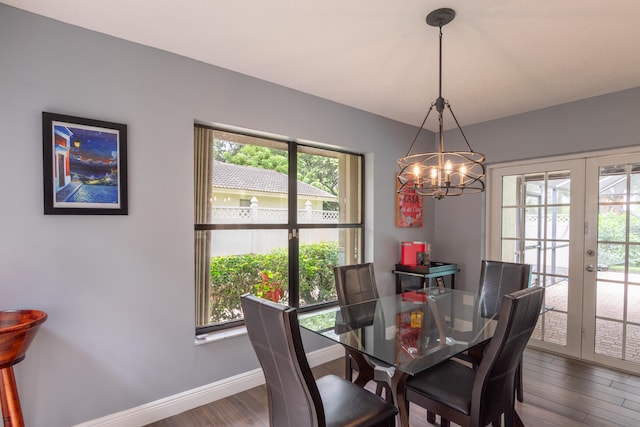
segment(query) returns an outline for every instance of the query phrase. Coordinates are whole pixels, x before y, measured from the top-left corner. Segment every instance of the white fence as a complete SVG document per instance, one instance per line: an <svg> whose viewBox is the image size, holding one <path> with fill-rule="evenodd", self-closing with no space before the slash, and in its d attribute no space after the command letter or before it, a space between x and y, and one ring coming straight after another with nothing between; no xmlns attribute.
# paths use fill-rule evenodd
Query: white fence
<svg viewBox="0 0 640 427"><path fill-rule="evenodd" d="M212 207L212 214L213 222L220 224L255 224L274 223L279 224L288 222L288 212L286 208L270 208L260 207L252 201L251 207ZM311 206L311 202L307 201L304 209L297 209L297 219L298 223L338 223L339 215L339 211L314 210Z"/></svg>
<svg viewBox="0 0 640 427"><path fill-rule="evenodd" d="M221 230L214 233L211 244L211 256L236 255L254 253L267 253L277 248L286 248L288 244L288 230L284 229L270 230L262 229L258 230ZM255 206L249 207L212 207L213 222L219 224L286 224L288 220L288 213L286 208L264 208ZM298 223L338 224L339 211L312 210L308 201L306 208L297 210ZM315 243L323 241L338 241L339 229L305 229L300 231L300 242L305 243Z"/></svg>

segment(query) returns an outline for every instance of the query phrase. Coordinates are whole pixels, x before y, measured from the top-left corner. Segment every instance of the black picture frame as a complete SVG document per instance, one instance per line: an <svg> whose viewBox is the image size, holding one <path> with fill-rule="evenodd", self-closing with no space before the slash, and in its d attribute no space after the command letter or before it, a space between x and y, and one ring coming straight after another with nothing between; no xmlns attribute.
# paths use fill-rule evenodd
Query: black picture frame
<svg viewBox="0 0 640 427"><path fill-rule="evenodd" d="M128 215L127 167L127 125L123 124L47 112L42 112L43 136L44 214L96 215Z"/></svg>

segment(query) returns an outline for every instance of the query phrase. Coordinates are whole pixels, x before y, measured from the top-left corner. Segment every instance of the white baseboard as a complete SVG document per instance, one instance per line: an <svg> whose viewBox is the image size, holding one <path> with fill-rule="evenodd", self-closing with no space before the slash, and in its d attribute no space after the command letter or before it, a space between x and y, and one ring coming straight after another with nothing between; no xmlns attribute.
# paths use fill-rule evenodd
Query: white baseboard
<svg viewBox="0 0 640 427"><path fill-rule="evenodd" d="M263 371L259 368L254 370L233 376L213 383L180 393L133 408L79 424L73 427L140 427L158 421L252 388L265 383ZM312 367L331 361L344 356L344 348L340 345L334 345L306 354L310 365Z"/></svg>

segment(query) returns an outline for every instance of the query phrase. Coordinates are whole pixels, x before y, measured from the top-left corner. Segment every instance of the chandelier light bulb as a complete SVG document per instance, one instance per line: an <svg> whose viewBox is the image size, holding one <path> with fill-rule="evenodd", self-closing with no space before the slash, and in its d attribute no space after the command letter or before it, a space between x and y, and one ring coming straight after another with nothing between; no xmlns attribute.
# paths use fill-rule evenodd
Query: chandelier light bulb
<svg viewBox="0 0 640 427"><path fill-rule="evenodd" d="M447 160L445 164L445 183L450 183L450 179L451 175L452 165L450 160Z"/></svg>
<svg viewBox="0 0 640 427"><path fill-rule="evenodd" d="M436 168L434 166L431 170L430 174L431 178L431 183L432 187L436 185L436 181L438 173Z"/></svg>

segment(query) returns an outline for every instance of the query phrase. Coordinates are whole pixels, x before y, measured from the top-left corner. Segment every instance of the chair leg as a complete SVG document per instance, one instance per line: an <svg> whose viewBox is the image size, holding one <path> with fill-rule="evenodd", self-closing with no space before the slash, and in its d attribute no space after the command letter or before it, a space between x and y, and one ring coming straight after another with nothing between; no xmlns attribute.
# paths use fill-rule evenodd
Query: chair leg
<svg viewBox="0 0 640 427"><path fill-rule="evenodd" d="M427 422L431 424L435 424L436 420L436 414L430 411L427 411Z"/></svg>
<svg viewBox="0 0 640 427"><path fill-rule="evenodd" d="M382 396L382 393L383 387L380 383L376 383L376 395L381 396ZM387 395L386 391L385 392Z"/></svg>
<svg viewBox="0 0 640 427"><path fill-rule="evenodd" d="M352 360L349 354L345 354L345 379L346 379L351 382L353 378L352 365Z"/></svg>
<svg viewBox="0 0 640 427"><path fill-rule="evenodd" d="M523 379L522 360L522 356L516 372L515 379L516 397L519 402L523 402Z"/></svg>
<svg viewBox="0 0 640 427"><path fill-rule="evenodd" d="M441 421L440 426L443 427L450 427L450 421L445 419L441 417Z"/></svg>
<svg viewBox="0 0 640 427"><path fill-rule="evenodd" d="M505 427L513 427L514 425L514 410L515 409L511 408L504 413L504 423Z"/></svg>

